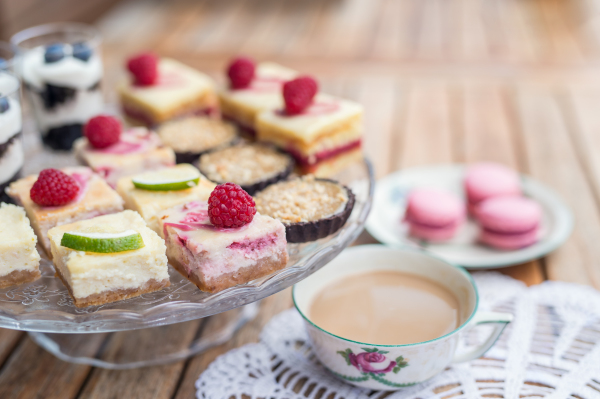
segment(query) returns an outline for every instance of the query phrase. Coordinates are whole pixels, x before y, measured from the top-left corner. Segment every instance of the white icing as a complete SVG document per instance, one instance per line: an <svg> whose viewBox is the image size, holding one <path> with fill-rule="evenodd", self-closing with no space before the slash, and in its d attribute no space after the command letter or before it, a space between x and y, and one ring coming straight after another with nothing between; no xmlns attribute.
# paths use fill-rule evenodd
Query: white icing
<svg viewBox="0 0 600 399"><path fill-rule="evenodd" d="M48 129L65 125L78 123L84 124L92 117L102 113L104 106L103 97L100 90L86 91L88 90L78 90L73 99L63 104L59 105L50 111L45 108L42 100L38 94L29 92L39 129L45 133Z"/></svg>
<svg viewBox="0 0 600 399"><path fill-rule="evenodd" d="M0 113L0 144L5 143L9 139L22 130L22 121L21 110L19 102L12 98L8 97L9 109L3 113ZM0 88L0 93L4 93L1 90ZM1 75L0 79L2 79Z"/></svg>
<svg viewBox="0 0 600 399"><path fill-rule="evenodd" d="M23 79L26 83L39 89L43 89L46 83L58 86L79 89L87 89L95 85L102 77L103 72L102 63L100 57L94 52L88 61L84 61L67 54L59 61L51 63L46 63L44 57L45 47L38 47L26 52L23 56L21 69Z"/></svg>
<svg viewBox="0 0 600 399"><path fill-rule="evenodd" d="M16 138L9 146L6 151L0 159L0 184L3 184L9 181L19 170L23 166L24 160L24 154L22 144L20 138Z"/></svg>
<svg viewBox="0 0 600 399"><path fill-rule="evenodd" d="M23 208L11 204L1 203L0 206L0 234L0 240L4 245L3 250L0 254L0 276L5 276L17 270L27 270L34 271L38 269L40 257L36 249L37 239Z"/></svg>

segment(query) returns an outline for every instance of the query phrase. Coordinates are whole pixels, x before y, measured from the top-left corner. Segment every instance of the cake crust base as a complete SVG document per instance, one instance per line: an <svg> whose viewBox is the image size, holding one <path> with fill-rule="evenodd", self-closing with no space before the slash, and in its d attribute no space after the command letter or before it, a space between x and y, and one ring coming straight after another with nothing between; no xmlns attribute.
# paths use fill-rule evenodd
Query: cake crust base
<svg viewBox="0 0 600 399"><path fill-rule="evenodd" d="M192 282L201 290L206 292L215 293L234 286L246 283L251 281L271 274L286 267L289 259L287 251L284 249L277 253L276 257L269 257L268 259L260 261L257 265L242 268L234 272L224 274L218 277L205 280L200 276L196 274L188 274L184 265L175 259L170 258L169 263L183 276Z"/></svg>
<svg viewBox="0 0 600 399"><path fill-rule="evenodd" d="M56 269L56 274L67 288L70 296L73 300L75 305L80 308L96 305L101 305L126 299L138 296L143 294L157 291L170 286L170 280L166 279L161 281L154 279L150 279L140 287L124 289L108 290L82 298L77 298L73 295L72 288L67 284L66 280L58 269Z"/></svg>
<svg viewBox="0 0 600 399"><path fill-rule="evenodd" d="M26 270L15 270L8 274L4 276L0 277L0 289L15 285L18 285L34 281L41 277L39 269L31 270L24 269Z"/></svg>

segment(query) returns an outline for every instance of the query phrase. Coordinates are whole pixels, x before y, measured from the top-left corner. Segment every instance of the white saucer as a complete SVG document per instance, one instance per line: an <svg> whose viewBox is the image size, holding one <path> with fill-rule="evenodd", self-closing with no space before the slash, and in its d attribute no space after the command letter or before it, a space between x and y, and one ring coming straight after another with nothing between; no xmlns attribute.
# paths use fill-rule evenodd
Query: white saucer
<svg viewBox="0 0 600 399"><path fill-rule="evenodd" d="M452 263L473 269L495 268L522 263L541 257L555 249L570 236L573 226L573 217L570 210L553 190L528 176L521 175L522 186L524 194L540 203L544 212L539 241L532 246L512 251L498 250L477 243L478 225L471 219L463 226L454 239L441 243L426 242L409 237L407 225L402 222L408 192L417 187L432 187L450 190L464 199L463 187L464 165L434 165L403 170L384 177L376 183L372 210L366 224L366 228L371 235L384 244L394 246L419 246Z"/></svg>

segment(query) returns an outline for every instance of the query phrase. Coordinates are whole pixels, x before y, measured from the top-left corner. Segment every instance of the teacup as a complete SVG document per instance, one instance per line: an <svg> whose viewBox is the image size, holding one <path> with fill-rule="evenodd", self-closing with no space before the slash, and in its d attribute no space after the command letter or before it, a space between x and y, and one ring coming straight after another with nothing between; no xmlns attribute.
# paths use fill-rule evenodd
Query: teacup
<svg viewBox="0 0 600 399"><path fill-rule="evenodd" d="M478 311L478 295L477 288L470 274L460 267L452 265L421 250L388 247L380 245L363 245L347 249L325 267L294 286L293 291L294 304L302 316L316 356L329 371L344 381L360 387L379 390L393 390L424 382L442 371L451 364L471 360L482 356L496 341L505 327L512 319L512 314ZM376 345L354 341L328 332L311 322L309 310L313 300L320 291L332 283L352 274L378 270L392 270L424 277L441 285L454 294L459 301L460 317L459 327L447 334L429 341L400 345ZM479 345L457 353L460 333L480 324L492 324L493 328L489 337Z"/></svg>

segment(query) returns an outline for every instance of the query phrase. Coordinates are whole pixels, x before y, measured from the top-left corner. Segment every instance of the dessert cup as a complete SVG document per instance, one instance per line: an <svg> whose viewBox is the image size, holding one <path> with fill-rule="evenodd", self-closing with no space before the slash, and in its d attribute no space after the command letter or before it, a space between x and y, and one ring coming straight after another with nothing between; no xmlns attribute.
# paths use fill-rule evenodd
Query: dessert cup
<svg viewBox="0 0 600 399"><path fill-rule="evenodd" d="M9 43L0 40L0 70L14 71L14 57L15 55Z"/></svg>
<svg viewBox="0 0 600 399"><path fill-rule="evenodd" d="M92 117L103 111L103 98L100 86L103 74L100 44L101 40L99 32L92 26L75 23L53 23L29 28L14 35L11 39L12 46L17 51L18 57L15 68L22 78L37 124L38 129L45 144L54 149L69 150L76 139L82 135L82 127Z"/></svg>
<svg viewBox="0 0 600 399"><path fill-rule="evenodd" d="M0 202L12 202L5 192L5 190L11 182L18 180L24 163L24 153L22 143L22 118L20 100L19 80L16 76L6 71L0 71Z"/></svg>

